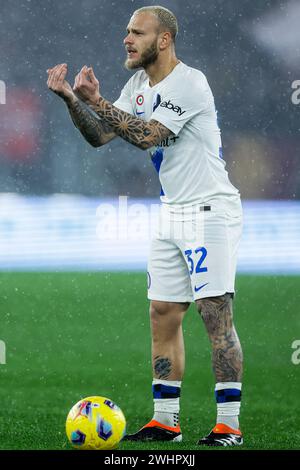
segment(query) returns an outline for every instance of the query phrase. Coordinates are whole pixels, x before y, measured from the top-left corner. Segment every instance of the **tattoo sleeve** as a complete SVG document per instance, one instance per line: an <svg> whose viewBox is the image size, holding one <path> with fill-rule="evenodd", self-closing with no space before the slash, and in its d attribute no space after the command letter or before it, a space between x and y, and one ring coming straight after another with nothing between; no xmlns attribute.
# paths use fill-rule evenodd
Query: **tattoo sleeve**
<svg viewBox="0 0 300 470"><path fill-rule="evenodd" d="M160 123L154 120L148 122L132 115L119 109L100 96L97 103L91 106L94 111L111 127L116 134L125 140L143 150L145 150L155 145L157 145L164 139L172 134L170 130Z"/></svg>
<svg viewBox="0 0 300 470"><path fill-rule="evenodd" d="M228 294L213 298L203 299L197 302L201 309L201 315L204 321L212 346L212 363L217 382L223 382L230 381L237 382L241 381L242 373L242 367L243 357L240 342L233 323L232 304L232 300Z"/></svg>
<svg viewBox="0 0 300 470"><path fill-rule="evenodd" d="M92 109L79 99L75 100L77 101L71 102L67 102L67 106L73 122L78 129L86 140L94 147L98 147L104 144L113 139L116 135L108 124L99 117Z"/></svg>

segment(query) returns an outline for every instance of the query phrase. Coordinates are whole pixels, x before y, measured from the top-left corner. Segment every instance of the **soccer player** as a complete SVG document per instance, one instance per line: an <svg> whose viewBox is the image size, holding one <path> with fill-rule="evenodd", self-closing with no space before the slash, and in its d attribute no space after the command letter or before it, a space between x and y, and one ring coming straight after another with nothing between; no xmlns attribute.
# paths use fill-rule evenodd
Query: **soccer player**
<svg viewBox="0 0 300 470"><path fill-rule="evenodd" d="M158 173L161 185L161 206L160 223L157 235L152 241L148 267L148 296L150 303L152 346L154 416L151 421L134 434L125 436L126 440L139 441L149 440L170 441L182 441L179 419L180 393L185 364L182 322L191 302L195 302L204 322L212 346L212 364L215 377L215 395L217 406L216 424L208 435L199 440L199 445L214 446L230 446L241 445L243 441L238 419L241 399L242 351L233 321L233 302L237 252L242 229L242 212L239 192L229 181L222 154L221 139L212 92L203 73L187 65L177 58L175 51L175 40L178 29L176 17L167 9L158 5L137 9L130 18L124 43L127 53L125 65L129 70L138 70L125 85L118 100L113 104L100 95L98 81L91 67L84 66L76 77L73 89L66 79L67 64L60 64L48 70L48 87L65 101L74 123L87 141L96 148L118 136L143 150L147 150Z"/></svg>

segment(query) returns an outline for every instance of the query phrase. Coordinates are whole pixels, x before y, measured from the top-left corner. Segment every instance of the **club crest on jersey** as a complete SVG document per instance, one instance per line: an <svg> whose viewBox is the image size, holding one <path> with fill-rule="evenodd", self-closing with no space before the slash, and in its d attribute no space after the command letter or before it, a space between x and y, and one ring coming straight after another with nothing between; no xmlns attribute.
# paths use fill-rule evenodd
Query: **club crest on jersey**
<svg viewBox="0 0 300 470"><path fill-rule="evenodd" d="M140 94L136 97L136 106L135 113L137 117L143 118L144 113L145 115L144 106L144 96Z"/></svg>
<svg viewBox="0 0 300 470"><path fill-rule="evenodd" d="M155 111L158 106L159 106L161 102L161 98L160 94L157 94L156 97L155 102L153 104L153 112Z"/></svg>

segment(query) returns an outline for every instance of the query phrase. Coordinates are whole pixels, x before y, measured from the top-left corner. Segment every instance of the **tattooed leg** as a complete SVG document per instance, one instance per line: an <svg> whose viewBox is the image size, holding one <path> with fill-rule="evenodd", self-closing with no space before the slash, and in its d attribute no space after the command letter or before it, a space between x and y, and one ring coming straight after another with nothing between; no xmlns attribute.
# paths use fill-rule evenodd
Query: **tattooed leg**
<svg viewBox="0 0 300 470"><path fill-rule="evenodd" d="M156 356L155 355L153 363L154 365L155 377L161 379L167 379L169 378L172 371L172 365L171 361L168 357L164 357Z"/></svg>
<svg viewBox="0 0 300 470"><path fill-rule="evenodd" d="M184 345L182 329L182 321L189 305L188 303L176 303L156 301L151 301L150 308L150 314L152 337L152 354L153 376L154 378L166 380L181 380L184 372L185 357L184 350Z"/></svg>
<svg viewBox="0 0 300 470"><path fill-rule="evenodd" d="M197 301L198 308L206 327L212 347L212 364L216 379L216 382L240 382L242 377L242 363L243 359L241 346L233 322L232 300L230 294L227 294L217 297L201 299Z"/></svg>

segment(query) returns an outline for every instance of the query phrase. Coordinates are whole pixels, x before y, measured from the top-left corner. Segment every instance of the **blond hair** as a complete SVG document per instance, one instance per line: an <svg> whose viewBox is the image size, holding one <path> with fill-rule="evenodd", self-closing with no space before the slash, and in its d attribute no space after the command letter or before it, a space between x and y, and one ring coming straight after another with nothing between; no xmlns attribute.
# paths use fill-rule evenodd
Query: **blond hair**
<svg viewBox="0 0 300 470"><path fill-rule="evenodd" d="M147 12L151 13L155 15L159 23L161 31L166 31L170 32L173 42L175 42L175 39L178 33L178 24L177 20L175 16L171 11L164 7L160 6L146 6L140 8L134 12L134 14L138 13Z"/></svg>

